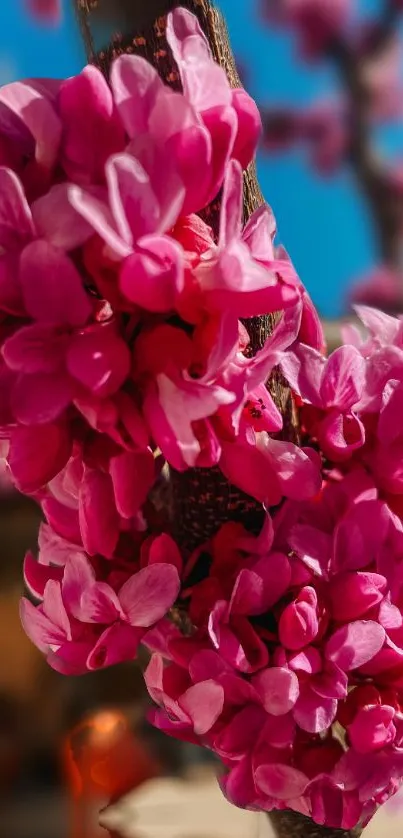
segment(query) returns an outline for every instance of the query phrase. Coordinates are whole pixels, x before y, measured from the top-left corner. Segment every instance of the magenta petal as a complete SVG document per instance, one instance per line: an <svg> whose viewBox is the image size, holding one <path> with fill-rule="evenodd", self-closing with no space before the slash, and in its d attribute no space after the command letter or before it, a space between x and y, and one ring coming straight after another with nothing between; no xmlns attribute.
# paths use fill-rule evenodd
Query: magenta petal
<svg viewBox="0 0 403 838"><path fill-rule="evenodd" d="M32 206L32 214L39 237L47 240L51 245L65 251L70 251L84 244L93 233L92 227L73 206L70 200L71 185L67 183L53 185L47 194L36 200Z"/></svg>
<svg viewBox="0 0 403 838"><path fill-rule="evenodd" d="M271 464L268 468L264 455L256 446L241 442L239 443L223 443L220 464L220 468L229 481L240 488L244 492L267 506L274 506L280 502L282 494L275 472L271 468Z"/></svg>
<svg viewBox="0 0 403 838"><path fill-rule="evenodd" d="M385 630L376 622L369 620L363 620L350 623L337 630L329 639L326 646L326 656L346 672L359 668L370 661L382 648L385 641Z"/></svg>
<svg viewBox="0 0 403 838"><path fill-rule="evenodd" d="M119 516L116 510L112 482L108 475L93 469L87 469L80 487L79 498L79 517L81 534L85 550L91 555L99 554L111 558L117 545L119 534Z"/></svg>
<svg viewBox="0 0 403 838"><path fill-rule="evenodd" d="M19 490L27 494L33 493L43 487L59 473L65 465L70 455L71 447L71 440L65 425L61 423L54 423L37 426L17 428L11 432L8 460L13 478Z"/></svg>
<svg viewBox="0 0 403 838"><path fill-rule="evenodd" d="M26 313L22 295L22 291L19 279L19 255L16 251L6 254L0 255L0 309L8 313L15 315L25 316Z"/></svg>
<svg viewBox="0 0 403 838"><path fill-rule="evenodd" d="M375 573L350 572L337 575L331 582L329 590L329 599L333 618L342 622L354 620L364 615L368 610L382 601L387 590L387 581L385 577Z"/></svg>
<svg viewBox="0 0 403 838"><path fill-rule="evenodd" d="M116 504L119 514L126 518L132 518L138 513L146 499L148 494L154 483L156 475L155 460L150 449L142 451L125 452L111 459L109 469L113 485Z"/></svg>
<svg viewBox="0 0 403 838"><path fill-rule="evenodd" d="M73 336L70 342L66 358L68 370L73 377L95 395L105 398L117 392L127 377L130 367L130 352L123 338L108 324L92 327Z"/></svg>
<svg viewBox="0 0 403 838"><path fill-rule="evenodd" d="M60 366L63 360L66 343L65 335L59 335L53 325L41 324L35 324L30 326L22 327L3 343L2 353L8 367L14 370L26 373L50 373L56 371Z"/></svg>
<svg viewBox="0 0 403 838"><path fill-rule="evenodd" d="M47 652L50 645L58 646L65 642L66 638L64 631L59 626L54 624L48 617L44 615L41 607L36 607L25 598L21 600L20 609L20 616L23 627L30 640L43 652Z"/></svg>
<svg viewBox="0 0 403 838"><path fill-rule="evenodd" d="M82 591L80 606L80 618L83 622L106 625L115 623L115 621L123 616L118 597L114 591L107 583L102 582L98 582Z"/></svg>
<svg viewBox="0 0 403 838"><path fill-rule="evenodd" d="M204 735L211 729L221 714L224 706L224 692L222 687L211 679L194 685L187 690L181 697L179 701L180 706L188 715L192 721L196 735Z"/></svg>
<svg viewBox="0 0 403 838"><path fill-rule="evenodd" d="M124 261L120 275L120 288L125 297L140 307L153 312L168 312L176 307L178 297L184 288L184 254L181 248L177 243L165 236L149 236L141 239L137 244L135 252Z"/></svg>
<svg viewBox="0 0 403 838"><path fill-rule="evenodd" d="M304 792L310 780L301 772L291 766L280 764L270 764L268 765L261 765L256 769L255 776L256 783L259 789L266 794L278 800L290 800L300 797Z"/></svg>
<svg viewBox="0 0 403 838"><path fill-rule="evenodd" d="M148 559L148 564L165 563L172 565L177 569L179 574L182 572L182 557L178 546L174 540L166 533L162 533L162 534L154 538L149 548ZM213 651L211 654L214 655Z"/></svg>
<svg viewBox="0 0 403 838"><path fill-rule="evenodd" d="M251 705L240 710L220 732L214 739L214 749L221 757L238 758L247 753L252 751L264 725L267 717L264 710L255 705Z"/></svg>
<svg viewBox="0 0 403 838"><path fill-rule="evenodd" d="M113 62L111 72L111 83L116 104L127 134L132 138L136 138L148 132L148 121L158 93L163 88L163 83L156 69L146 60L137 56L121 55Z"/></svg>
<svg viewBox="0 0 403 838"><path fill-rule="evenodd" d="M12 395L12 408L16 419L23 424L29 425L44 424L58 418L70 403L73 393L72 383L69 376L60 371L52 373L34 373L30 375L21 375L16 382Z"/></svg>
<svg viewBox="0 0 403 838"><path fill-rule="evenodd" d="M108 667L113 666L119 663L133 661L136 656L138 647L142 637L143 631L121 623L116 623L105 630L98 640L87 660L87 665L89 670L95 670Z"/></svg>
<svg viewBox="0 0 403 838"><path fill-rule="evenodd" d="M55 164L59 150L62 128L61 122L50 100L37 89L28 82L16 82L3 86L0 91L0 104L5 106L18 117L31 134L35 142L35 157L38 164L45 169L51 169Z"/></svg>
<svg viewBox="0 0 403 838"><path fill-rule="evenodd" d="M81 603L81 599L84 592L95 585L96 580L95 573L88 559L85 554L76 552L69 559L66 563L64 571L62 589L63 597L71 614L78 619L82 619Z"/></svg>
<svg viewBox="0 0 403 838"><path fill-rule="evenodd" d="M262 124L259 110L253 99L248 95L244 89L239 88L232 91L232 106L237 114L238 122L238 127L237 134L232 154L233 158L239 161L243 169L246 169L255 155L262 129Z"/></svg>
<svg viewBox="0 0 403 838"><path fill-rule="evenodd" d="M0 244L6 251L18 247L31 240L35 234L35 230L29 206L25 196L23 187L17 175L10 169L0 166Z"/></svg>
<svg viewBox="0 0 403 838"><path fill-rule="evenodd" d="M144 170L139 161L128 154L120 154L109 159L107 166L107 176L109 188L110 205L121 237L125 243L131 245L140 237L157 231L159 218L159 205L151 185L148 173Z"/></svg>
<svg viewBox="0 0 403 838"><path fill-rule="evenodd" d="M38 240L28 245L22 253L20 263L20 277L26 308L30 315L39 322L53 324L57 326L78 326L83 325L91 314L92 306L90 300L83 287L82 280L72 261L64 254L44 240Z"/></svg>
<svg viewBox="0 0 403 838"><path fill-rule="evenodd" d="M26 585L35 598L42 599L47 582L52 579L61 583L63 575L63 569L58 567L53 567L43 564L36 560L31 552L27 552L24 561L24 580Z"/></svg>
<svg viewBox="0 0 403 838"><path fill-rule="evenodd" d="M119 593L119 600L130 624L136 626L150 627L159 620L163 618L174 603L179 593L180 581L176 568L168 564L158 563L147 567L134 574L123 586Z"/></svg>
<svg viewBox="0 0 403 838"><path fill-rule="evenodd" d="M317 734L326 731L332 724L336 715L338 703L336 699L322 697L316 694L308 684L302 686L299 697L293 711L294 718L300 728L307 732Z"/></svg>
<svg viewBox="0 0 403 838"><path fill-rule="evenodd" d="M124 130L116 111L111 90L104 76L98 68L88 64L81 73L62 82L60 89L58 104L63 123L62 160L67 177L78 183L96 183L103 182L105 174L105 164L111 155L123 150L125 142Z"/></svg>
<svg viewBox="0 0 403 838"><path fill-rule="evenodd" d="M225 795L230 802L240 807L245 808L251 805L258 797L258 793L255 783L250 756L248 755L235 764L228 775L222 779L220 783Z"/></svg>
<svg viewBox="0 0 403 838"><path fill-rule="evenodd" d="M354 346L341 346L330 355L326 365L320 389L320 395L324 405L328 407L334 406L343 411L348 410L360 400L365 378L366 363L361 353Z"/></svg>
<svg viewBox="0 0 403 838"><path fill-rule="evenodd" d="M253 680L253 684L258 693L261 700L266 711L274 716L282 716L287 714L296 704L299 694L299 684L298 679L295 673L283 667L271 667L258 674Z"/></svg>

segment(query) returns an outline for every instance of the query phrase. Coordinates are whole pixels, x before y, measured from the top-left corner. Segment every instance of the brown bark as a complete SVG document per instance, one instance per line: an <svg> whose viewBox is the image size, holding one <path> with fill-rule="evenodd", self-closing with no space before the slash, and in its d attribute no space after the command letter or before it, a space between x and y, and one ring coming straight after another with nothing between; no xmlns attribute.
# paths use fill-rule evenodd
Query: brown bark
<svg viewBox="0 0 403 838"><path fill-rule="evenodd" d="M120 54L127 52L143 56L155 66L164 80L175 88L180 86L179 76L166 40L166 14L178 6L185 7L197 15L202 28L208 38L214 57L226 71L233 87L240 84L223 19L210 0L74 0L89 60L97 64L107 76L111 61ZM171 469L172 515L175 532L184 549L189 550L204 541L227 520L241 520L250 530L259 531L263 520L263 507L228 482L218 468L210 469L192 469L181 475ZM269 385L275 399L284 415L285 434L291 439L295 436L296 421L291 397L278 375L274 375ZM245 221L263 200L256 177L255 167L251 166L245 174L244 205ZM246 321L251 343L251 351L256 352L264 343L273 327L273 315ZM220 203L219 197L204 213L205 219L217 235Z"/></svg>
<svg viewBox="0 0 403 838"><path fill-rule="evenodd" d="M359 828L350 831L326 827L316 824L310 819L293 811L288 810L284 811L274 811L269 814L269 819L273 829L276 838L359 838L362 832Z"/></svg>

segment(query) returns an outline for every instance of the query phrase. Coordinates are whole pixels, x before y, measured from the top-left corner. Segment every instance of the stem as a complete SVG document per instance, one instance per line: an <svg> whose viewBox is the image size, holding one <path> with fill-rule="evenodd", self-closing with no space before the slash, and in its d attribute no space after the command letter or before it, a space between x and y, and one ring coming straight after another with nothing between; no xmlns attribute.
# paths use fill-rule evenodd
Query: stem
<svg viewBox="0 0 403 838"><path fill-rule="evenodd" d="M241 86L229 42L225 23L211 0L74 0L76 10L89 60L98 65L107 76L112 60L120 54L128 52L142 56L157 68L164 81L178 89L180 85L178 73L166 39L166 14L178 6L184 7L196 14L209 42L216 61L224 68L233 87ZM242 521L247 528L258 532L262 524L264 513L262 505L230 484L218 468L207 469L192 469L180 474L171 469L170 481L173 500L172 515L175 533L184 549L189 550L208 539L226 520ZM294 438L296 433L296 417L289 391L277 376L273 376L268 386L284 415L284 425L287 438ZM271 315L244 321L249 333L253 354L262 347L273 328L275 318ZM244 175L244 216L246 220L263 201L253 164ZM220 206L220 195L203 214L217 237ZM107 46L97 49L97 43L109 42Z"/></svg>

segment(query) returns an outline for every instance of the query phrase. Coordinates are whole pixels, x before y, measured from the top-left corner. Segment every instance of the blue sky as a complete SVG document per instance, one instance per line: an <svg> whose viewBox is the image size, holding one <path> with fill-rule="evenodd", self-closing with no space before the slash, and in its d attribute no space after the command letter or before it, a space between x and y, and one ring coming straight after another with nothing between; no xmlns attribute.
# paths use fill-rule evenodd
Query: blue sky
<svg viewBox="0 0 403 838"><path fill-rule="evenodd" d="M310 291L321 312L328 316L335 316L341 311L344 292L351 279L371 268L376 260L370 219L348 172L339 172L335 178L324 180L307 168L301 155L296 153L259 158L259 175L266 200L272 205L278 220L279 236L293 258L302 279ZM248 69L248 89L260 103L308 102L325 93L335 84L331 69L325 66L309 68L296 61L291 36L271 32L260 23L257 13L258 0L219 0L226 17L235 54ZM70 0L65 0L63 25L56 29L37 26L22 15L22 0L4 0L0 5L0 83L31 75L64 77L78 71L85 61ZM376 7L378 0L365 0L366 11ZM402 147L400 136L391 143L397 151Z"/></svg>

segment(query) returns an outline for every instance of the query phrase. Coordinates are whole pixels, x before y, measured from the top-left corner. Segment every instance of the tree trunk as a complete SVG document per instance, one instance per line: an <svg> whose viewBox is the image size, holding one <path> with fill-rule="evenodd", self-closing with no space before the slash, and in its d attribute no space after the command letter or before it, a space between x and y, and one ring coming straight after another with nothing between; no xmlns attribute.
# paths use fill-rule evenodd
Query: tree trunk
<svg viewBox="0 0 403 838"><path fill-rule="evenodd" d="M362 830L358 828L350 831L339 829L330 828L318 825L308 818L294 811L286 810L284 811L273 811L269 816L270 822L276 838L358 838L361 834Z"/></svg>

